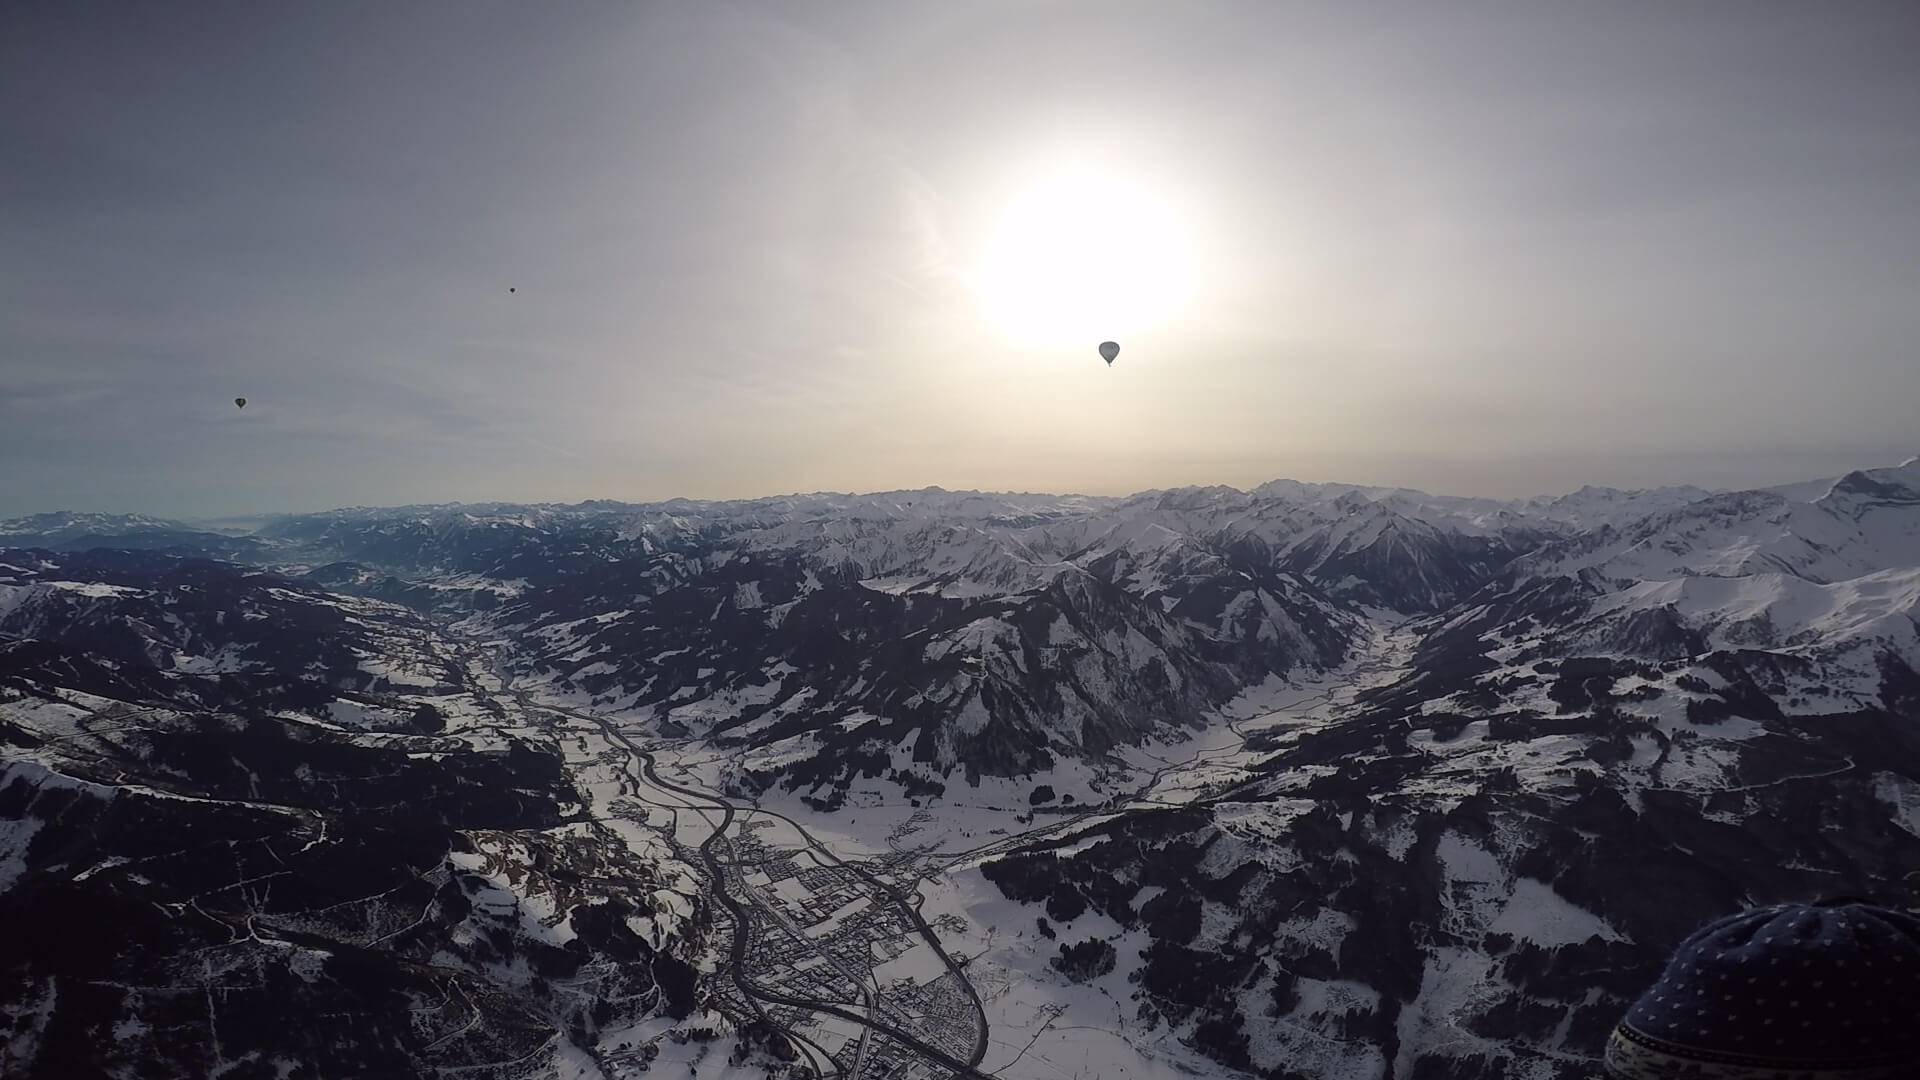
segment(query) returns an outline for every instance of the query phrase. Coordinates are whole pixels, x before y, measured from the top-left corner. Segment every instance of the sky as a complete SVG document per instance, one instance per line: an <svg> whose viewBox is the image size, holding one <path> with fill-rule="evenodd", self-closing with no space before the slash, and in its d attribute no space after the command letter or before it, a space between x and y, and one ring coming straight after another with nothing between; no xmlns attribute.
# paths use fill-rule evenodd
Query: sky
<svg viewBox="0 0 1920 1080"><path fill-rule="evenodd" d="M21 0L0 11L0 517L62 508L202 516L416 502L630 500L927 487L1102 493L1291 477L1512 497L1598 484L1751 487L1900 462L1920 450L1920 9L1911 3L938 3L746 4L331 3L139 5ZM1123 349L1109 368L1095 350L1110 337Z"/></svg>

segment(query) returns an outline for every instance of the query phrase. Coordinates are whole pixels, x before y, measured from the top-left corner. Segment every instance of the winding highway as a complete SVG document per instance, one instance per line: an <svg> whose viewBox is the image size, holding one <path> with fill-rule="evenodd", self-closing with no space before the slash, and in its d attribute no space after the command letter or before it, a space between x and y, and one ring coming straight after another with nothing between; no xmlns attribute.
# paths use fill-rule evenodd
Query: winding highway
<svg viewBox="0 0 1920 1080"><path fill-rule="evenodd" d="M716 793L694 789L661 777L653 751L636 743L610 719L588 711L541 702L514 686L510 677L496 665L489 665L504 692L526 710L564 716L593 725L609 743L628 755L629 765L621 771L630 779L690 802L688 809L718 811L719 818L697 848L712 895L732 917L732 937L728 960L728 976L754 1013L754 1018L799 1045L813 1042L779 1024L762 1006L781 1006L829 1016L859 1025L863 1032L856 1063L865 1062L870 1036L876 1033L960 1077L993 1080L979 1068L990 1046L988 1024L979 993L919 912L917 903L863 868L839 858L800 823L774 811L756 806L741 806ZM753 977L749 956L758 901L736 897L727 887L726 867L716 850L739 819L757 813L782 822L794 830L821 860L846 870L873 887L875 896L894 906L933 951L966 994L975 1016L973 1045L964 1060L920 1036L880 1017L868 990L870 1008L864 1014L838 1002L796 997L763 987ZM815 1046L828 1065L838 1069L830 1056ZM851 1080L860 1074L857 1067L847 1073Z"/></svg>
<svg viewBox="0 0 1920 1080"><path fill-rule="evenodd" d="M918 888L905 892L858 863L843 860L800 822L753 802L743 803L660 776L655 748L638 744L610 718L589 711L537 701L495 663L490 665L502 691L526 710L560 716L592 726L626 761L618 766L623 790L660 809L695 812L709 828L696 850L711 896L730 915L732 926L725 972L755 1020L786 1038L796 1051L845 1080L860 1080L877 1035L955 1076L986 1080L993 1076L980 1068L989 1048L989 1027L981 995L921 914ZM864 1010L847 1001L795 995L757 981L753 959L757 917L810 945L806 933L749 889L737 895L727 881L731 860L729 833L755 814L790 827L817 864L850 874L866 887L870 903L887 906L931 950L964 993L972 1013L972 1044L964 1057L883 1015L883 1001L870 973L863 979L816 943L814 952L859 990ZM1239 754L1253 736L1240 726L1251 717L1228 720L1234 744L1200 748L1182 760L1166 760L1126 794L1061 815L1055 821L961 851L920 853L946 866L1045 840L1097 817L1212 801L1203 796L1177 801L1158 799L1153 793L1166 775L1199 767L1212 758ZM1349 697L1391 664L1392 635L1381 635L1364 656L1313 695L1261 715L1261 719L1310 716L1343 695ZM815 1040L776 1019L768 1005L829 1017L856 1025L860 1033L850 1063L843 1065ZM650 787L660 798L648 799L641 789Z"/></svg>
<svg viewBox="0 0 1920 1080"><path fill-rule="evenodd" d="M885 1021L859 1014L836 1003L795 998L762 989L747 976L746 956L751 934L750 911L726 890L724 868L712 849L733 821L737 808L719 797L680 786L659 777L652 753L635 748L649 783L683 797L715 802L722 809L723 819L698 849L711 878L714 895L734 917L731 966L734 983L752 1001L805 1009L850 1020L910 1048L958 1074L978 1078L991 1077L977 1068L987 1052L987 1025L982 1011L976 1041L969 1060L962 1061L915 1035ZM902 902L902 908L963 984L977 1009L980 1005L977 992L940 946L937 937L912 906ZM885 891L899 903L898 893ZM808 835L808 840L818 848L818 842Z"/></svg>

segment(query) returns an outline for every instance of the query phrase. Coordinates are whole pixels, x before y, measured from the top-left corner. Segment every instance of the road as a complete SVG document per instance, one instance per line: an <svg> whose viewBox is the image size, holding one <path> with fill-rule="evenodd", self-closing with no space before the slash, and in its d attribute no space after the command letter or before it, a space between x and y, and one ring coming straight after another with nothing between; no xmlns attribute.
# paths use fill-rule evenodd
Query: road
<svg viewBox="0 0 1920 1080"><path fill-rule="evenodd" d="M650 751L636 749L649 783L684 797L711 800L723 808L723 820L698 849L711 877L715 897L734 915L734 932L731 954L732 973L737 987L753 1001L801 1008L850 1020L906 1046L961 1075L984 1078L990 1076L977 1069L987 1050L987 1030L983 1012L978 1037L969 1060L961 1061L903 1029L844 1008L835 1003L789 997L761 989L747 975L747 952L751 926L749 910L726 889L724 869L712 850L733 820L738 808L718 796L682 787L658 777L656 761ZM905 909L936 950L940 948L937 937L909 905ZM977 1006L979 1002L977 992L942 950L940 955L963 983Z"/></svg>
<svg viewBox="0 0 1920 1080"><path fill-rule="evenodd" d="M500 688L526 710L566 717L596 729L607 745L626 758L617 768L629 793L658 808L696 813L709 827L695 850L712 899L727 912L732 924L725 973L753 1019L783 1036L822 1073L857 1080L875 1058L876 1037L954 1075L985 1080L991 1075L980 1069L990 1045L988 1019L978 991L921 914L918 887L907 893L858 863L844 860L797 820L748 800L740 800L661 776L655 751L673 743L639 744L612 719L591 711L544 703L514 685L509 674L493 666ZM742 868L759 864L737 860L736 846L750 843L741 826L757 815L790 828L816 865L833 869L860 883L862 894L930 948L967 1000L972 1042L964 1057L934 1042L934 1032L913 1030L885 1015L928 1017L908 1009L891 1008L870 968L864 977L780 910L748 882ZM1241 725L1264 719L1263 734L1316 720L1337 699L1349 699L1394 664L1398 634L1383 634L1314 695L1255 716L1228 720L1231 744L1199 748L1180 760L1165 760L1132 789L1103 803L1060 814L1054 821L965 850L920 853L940 865L949 866L1053 838L1094 818L1210 802L1215 797L1195 788L1184 798L1164 799L1155 793L1165 777L1243 753L1253 735ZM782 935L832 968L859 995L857 1002L792 993L765 983L762 976L778 977L783 966L792 968L791 955L762 960L756 956ZM844 1064L813 1038L772 1014L770 1006L856 1024L859 1039ZM957 1031L951 1027L942 1032L951 1046ZM807 894L809 902L825 906L818 894Z"/></svg>
<svg viewBox="0 0 1920 1080"><path fill-rule="evenodd" d="M686 801L686 809L717 813L718 819L702 814L712 827L697 849L712 897L729 913L733 926L727 966L729 979L754 1011L754 1019L790 1038L797 1046L812 1041L775 1020L763 1006L775 1005L833 1017L859 1025L862 1033L853 1068L845 1074L853 1080L868 1059L871 1035L880 1035L956 1075L984 1080L990 1076L978 1069L990 1046L987 1019L977 990L920 913L917 896L909 897L864 869L841 859L798 821L757 805L743 805L715 792L700 790L660 777L654 751L637 743L612 720L593 712L541 702L514 686L510 677L495 665L492 670L503 691L526 710L564 716L593 725L607 742L629 756L622 772L633 782ZM968 997L975 1019L973 1044L963 1060L917 1033L882 1018L875 990L864 988L868 1007L864 1013L839 1002L790 995L765 987L755 978L752 951L756 915L772 917L758 898L737 896L728 886L728 867L719 850L742 817L758 814L780 821L795 831L819 860L848 872L871 886L877 902L887 903L935 953ZM839 1070L830 1057L816 1047L827 1065Z"/></svg>

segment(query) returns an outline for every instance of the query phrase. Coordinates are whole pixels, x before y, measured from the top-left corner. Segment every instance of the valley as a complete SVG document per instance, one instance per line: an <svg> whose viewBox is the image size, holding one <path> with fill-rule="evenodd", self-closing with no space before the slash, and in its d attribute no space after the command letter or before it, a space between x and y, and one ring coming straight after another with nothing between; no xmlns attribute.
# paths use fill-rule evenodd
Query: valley
<svg viewBox="0 0 1920 1080"><path fill-rule="evenodd" d="M1338 484L1173 490L1117 499L933 491L702 503L397 508L288 516L235 538L150 519L40 517L0 526L0 918L41 931L0 944L0 1009L11 1075L54 1076L141 1060L206 1074L455 1076L555 1080L674 1075L862 1078L1263 1076L1266 1080L1587 1076L1599 1041L1674 942L1711 916L1754 902L1846 892L1920 901L1920 516L1920 462L1774 490L1609 492L1501 502Z"/></svg>
<svg viewBox="0 0 1920 1080"><path fill-rule="evenodd" d="M940 926L970 943L982 935L960 908L931 923L921 915L927 892L952 888L947 877L1032 844L1067 836L1091 821L1116 819L1143 807L1183 804L1250 776L1248 738L1325 721L1329 709L1350 703L1362 688L1390 680L1409 652L1407 635L1388 625L1348 666L1311 685L1252 694L1189 744L1143 753L1104 781L1118 789L1101 803L1028 816L961 804L935 815L910 803L862 805L858 832L842 833L839 818L793 807L781 810L704 787L702 778L729 772L729 754L715 754L693 741L650 742L587 710L543 703L500 677L498 664L485 665L501 691L529 715L546 717L550 738L575 748L565 755L594 814L652 831L685 861L703 866L702 895L719 912L713 931L727 946L720 994L712 1007L779 1032L818 1075L840 1077L1045 1076L1062 1048L1037 1045L1055 1026L1032 1033L1015 1059L993 1067L989 1047L1010 1045L1004 1034L997 1038L968 969L994 967L1003 983L1009 970L985 943L962 964L942 946ZM625 1076L634 1055L614 1052L603 1061L611 1076ZM957 830L965 841L993 837L954 851L948 846ZM1147 1068L1124 1057L1101 1067ZM1056 1020L1064 1011L1058 1005L1041 1011Z"/></svg>

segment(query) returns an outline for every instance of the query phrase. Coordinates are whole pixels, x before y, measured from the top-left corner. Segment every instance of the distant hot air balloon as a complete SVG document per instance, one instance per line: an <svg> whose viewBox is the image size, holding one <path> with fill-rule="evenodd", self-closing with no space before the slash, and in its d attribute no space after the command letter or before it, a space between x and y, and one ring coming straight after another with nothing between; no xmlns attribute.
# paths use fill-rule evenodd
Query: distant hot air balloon
<svg viewBox="0 0 1920 1080"><path fill-rule="evenodd" d="M516 293L517 289L513 287L510 287L509 290L510 293Z"/></svg>
<svg viewBox="0 0 1920 1080"><path fill-rule="evenodd" d="M243 397L236 397L234 400L236 406L243 409L247 403L247 399Z"/></svg>
<svg viewBox="0 0 1920 1080"><path fill-rule="evenodd" d="M1098 350L1100 354L1110 366L1121 350L1117 342L1107 341L1099 345Z"/></svg>

